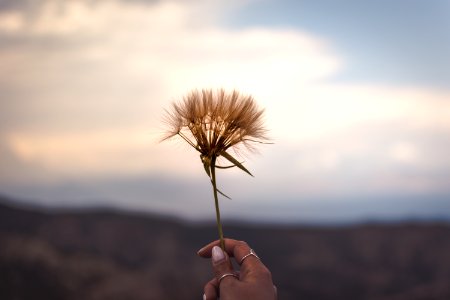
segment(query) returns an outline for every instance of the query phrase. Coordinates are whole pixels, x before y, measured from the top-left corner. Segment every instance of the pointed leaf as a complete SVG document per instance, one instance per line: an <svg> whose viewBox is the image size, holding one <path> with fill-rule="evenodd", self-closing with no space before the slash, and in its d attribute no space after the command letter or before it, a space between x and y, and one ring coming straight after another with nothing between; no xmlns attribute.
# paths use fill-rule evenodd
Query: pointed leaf
<svg viewBox="0 0 450 300"><path fill-rule="evenodd" d="M222 169L226 169L234 167L236 167L236 165L224 166L222 166L216 165L217 168Z"/></svg>
<svg viewBox="0 0 450 300"><path fill-rule="evenodd" d="M224 151L219 154L221 155L232 163L239 168L247 173L253 177L253 175L237 160L229 154L226 152Z"/></svg>
<svg viewBox="0 0 450 300"><path fill-rule="evenodd" d="M231 200L231 198L222 192L218 189L217 188L217 192L221 194L223 196Z"/></svg>
<svg viewBox="0 0 450 300"><path fill-rule="evenodd" d="M231 200L232 200L232 198L225 194L216 187L217 192L223 196ZM211 178L211 183L213 186L214 188L214 185L212 180Z"/></svg>
<svg viewBox="0 0 450 300"><path fill-rule="evenodd" d="M211 177L210 167L209 163L205 160L201 161L203 162L203 164L205 171L210 179Z"/></svg>

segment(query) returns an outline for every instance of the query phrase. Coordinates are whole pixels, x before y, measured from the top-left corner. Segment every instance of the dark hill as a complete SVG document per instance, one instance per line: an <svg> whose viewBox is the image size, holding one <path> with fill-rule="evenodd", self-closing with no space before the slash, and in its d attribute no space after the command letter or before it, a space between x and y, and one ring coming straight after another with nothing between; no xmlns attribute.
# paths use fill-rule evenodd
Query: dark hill
<svg viewBox="0 0 450 300"><path fill-rule="evenodd" d="M196 256L197 249L217 237L214 225L194 225L154 216L148 216L104 210L77 212L66 211L52 212L16 208L6 205L0 205L0 299L14 300L19 299L86 299L201 299L203 284L212 277L209 262ZM450 299L450 227L448 223L403 223L405 224L365 225L331 228L263 226L251 226L224 224L226 236L248 241L271 270L279 292L279 299L378 299L393 300Z"/></svg>

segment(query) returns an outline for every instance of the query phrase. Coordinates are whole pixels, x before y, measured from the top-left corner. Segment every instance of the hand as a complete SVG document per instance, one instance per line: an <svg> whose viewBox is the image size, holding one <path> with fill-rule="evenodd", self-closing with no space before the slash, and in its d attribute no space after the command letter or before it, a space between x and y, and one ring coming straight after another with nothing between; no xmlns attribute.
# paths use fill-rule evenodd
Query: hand
<svg viewBox="0 0 450 300"><path fill-rule="evenodd" d="M277 293L276 288L273 284L271 274L265 265L254 255L248 255L252 251L246 242L229 239L225 239L225 252L218 246L220 242L216 241L209 244L198 251L198 255L205 258L212 258L212 265L215 277L204 286L204 300L215 300L220 296L220 300L241 300L248 299L271 300L277 299ZM241 265L240 272L236 272L231 264L230 257L234 257L237 263Z"/></svg>

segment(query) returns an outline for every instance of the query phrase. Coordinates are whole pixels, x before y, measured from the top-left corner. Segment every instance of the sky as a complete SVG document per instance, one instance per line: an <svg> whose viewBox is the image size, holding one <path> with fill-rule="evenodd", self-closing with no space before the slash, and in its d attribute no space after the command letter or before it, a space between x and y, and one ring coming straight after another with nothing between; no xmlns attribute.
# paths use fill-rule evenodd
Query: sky
<svg viewBox="0 0 450 300"><path fill-rule="evenodd" d="M265 113L265 123L273 144L260 146L258 153L243 153L240 158L255 177L251 177L238 170L219 170L218 187L232 198L220 200L223 218L254 221L324 223L381 220L450 218L450 55L450 2L443 0L355 1L186 0L82 1L34 0L24 1L0 0L0 193L21 201L51 207L108 207L165 214L191 220L211 220L215 217L211 186L196 152L181 140L159 142L165 131L164 111L193 89L212 88L235 89L253 96Z"/></svg>

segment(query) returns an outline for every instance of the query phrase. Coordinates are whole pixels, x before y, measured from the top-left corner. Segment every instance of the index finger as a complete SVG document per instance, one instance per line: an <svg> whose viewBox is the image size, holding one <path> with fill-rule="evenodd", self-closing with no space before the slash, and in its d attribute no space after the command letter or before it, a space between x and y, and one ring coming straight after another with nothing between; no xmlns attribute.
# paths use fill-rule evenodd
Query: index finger
<svg viewBox="0 0 450 300"><path fill-rule="evenodd" d="M247 244L243 241L240 241L232 239L225 238L224 241L225 246L225 250L230 257L235 257L237 261L240 261L239 257L242 257L238 255L242 252L239 250L248 250L242 248L249 248ZM197 252L198 255L202 257L207 258L211 257L211 252L213 247L215 246L219 246L221 241L217 240L208 244L202 248ZM242 256L246 254L246 253L242 255Z"/></svg>
<svg viewBox="0 0 450 300"><path fill-rule="evenodd" d="M247 256L243 262L241 266L241 277L245 278L245 277L253 272L257 274L262 273L267 273L268 271L262 262L256 257L252 255L246 256L249 254L251 249L246 242L242 241L238 241L233 239L225 239L225 250L230 257L234 257L239 264L244 257ZM210 243L199 250L197 254L202 257L207 258L211 257L211 252L213 247L219 245L221 241L217 240Z"/></svg>
<svg viewBox="0 0 450 300"><path fill-rule="evenodd" d="M220 240L217 240L210 243L198 250L197 254L202 257L206 258L210 258L212 249L215 246L220 246ZM236 244L239 241L232 239L224 238L224 240L225 250L230 257L234 257L233 249Z"/></svg>

